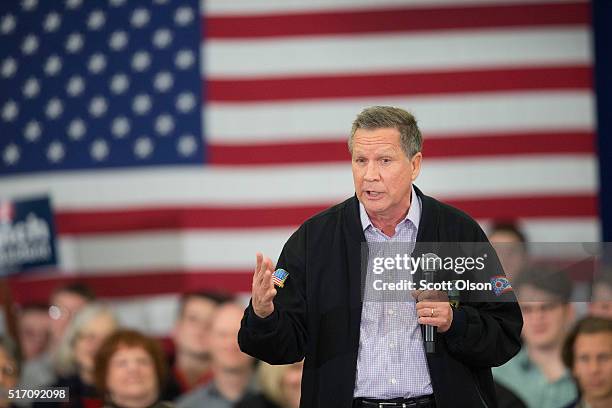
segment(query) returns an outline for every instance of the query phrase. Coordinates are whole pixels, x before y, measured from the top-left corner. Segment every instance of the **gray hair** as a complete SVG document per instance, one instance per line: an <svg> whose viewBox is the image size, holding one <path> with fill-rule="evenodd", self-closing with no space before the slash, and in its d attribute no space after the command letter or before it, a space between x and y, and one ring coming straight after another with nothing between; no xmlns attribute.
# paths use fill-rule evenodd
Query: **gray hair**
<svg viewBox="0 0 612 408"><path fill-rule="evenodd" d="M373 130L383 128L394 128L398 130L400 134L400 144L406 156L411 157L422 150L422 137L415 118L412 114L403 109L390 106L372 106L362 110L356 118L353 123L348 143L349 151L352 155L353 139L355 132L359 129Z"/></svg>
<svg viewBox="0 0 612 408"><path fill-rule="evenodd" d="M100 316L106 315L112 319L118 328L119 324L115 314L106 306L100 303L90 303L77 312L77 313L69 324L62 338L57 350L55 357L55 366L57 370L61 375L65 376L78 373L78 369L74 351L76 341L85 326L92 321Z"/></svg>

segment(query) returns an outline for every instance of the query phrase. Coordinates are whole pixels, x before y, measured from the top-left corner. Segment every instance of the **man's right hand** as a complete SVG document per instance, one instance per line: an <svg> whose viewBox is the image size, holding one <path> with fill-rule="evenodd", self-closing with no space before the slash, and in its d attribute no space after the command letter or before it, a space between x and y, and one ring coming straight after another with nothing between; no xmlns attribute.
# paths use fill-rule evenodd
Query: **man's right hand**
<svg viewBox="0 0 612 408"><path fill-rule="evenodd" d="M272 262L268 257L264 257L262 253L256 253L256 267L252 284L252 306L256 315L261 318L265 318L271 315L274 310L274 305L273 300L277 293L273 283L272 276L274 269Z"/></svg>

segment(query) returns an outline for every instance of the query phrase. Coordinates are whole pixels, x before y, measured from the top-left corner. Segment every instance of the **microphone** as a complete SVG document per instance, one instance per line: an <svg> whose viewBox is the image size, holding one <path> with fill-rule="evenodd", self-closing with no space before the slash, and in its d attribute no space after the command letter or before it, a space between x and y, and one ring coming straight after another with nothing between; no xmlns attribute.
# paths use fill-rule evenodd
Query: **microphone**
<svg viewBox="0 0 612 408"><path fill-rule="evenodd" d="M441 262L441 260L439 256L433 253L427 253L422 256L422 262L423 278L428 284L435 283L435 279L436 263ZM436 352L435 344L437 328L431 325L425 325L424 330L425 350L427 354L432 354Z"/></svg>

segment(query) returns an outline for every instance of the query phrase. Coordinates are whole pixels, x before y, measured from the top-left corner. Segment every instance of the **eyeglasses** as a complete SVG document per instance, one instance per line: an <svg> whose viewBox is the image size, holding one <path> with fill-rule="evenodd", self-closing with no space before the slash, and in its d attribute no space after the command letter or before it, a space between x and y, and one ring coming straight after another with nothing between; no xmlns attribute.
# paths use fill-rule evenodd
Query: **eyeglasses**
<svg viewBox="0 0 612 408"><path fill-rule="evenodd" d="M48 310L49 317L54 320L67 319L70 315L71 314L70 310L64 307L59 306L55 305L51 305Z"/></svg>
<svg viewBox="0 0 612 408"><path fill-rule="evenodd" d="M0 372L3 376L12 377L16 377L17 375L17 371L15 367L11 365L8 364L0 366Z"/></svg>

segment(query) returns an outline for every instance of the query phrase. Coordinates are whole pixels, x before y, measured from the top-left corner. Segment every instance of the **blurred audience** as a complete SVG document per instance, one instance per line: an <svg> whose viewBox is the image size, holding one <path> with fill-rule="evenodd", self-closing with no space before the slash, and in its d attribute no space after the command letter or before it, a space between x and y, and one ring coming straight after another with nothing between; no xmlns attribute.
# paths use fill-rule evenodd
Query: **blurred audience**
<svg viewBox="0 0 612 408"><path fill-rule="evenodd" d="M201 385L208 383L212 377L210 365L209 332L213 316L219 304L228 300L228 297L220 294L201 292L183 295L180 301L178 318L175 324L172 335L175 351L175 357L167 387L164 393L165 399L173 400Z"/></svg>
<svg viewBox="0 0 612 408"><path fill-rule="evenodd" d="M76 313L88 303L94 300L95 297L91 289L85 285L80 283L73 283L60 287L51 294L49 311L50 321L50 341L47 350L38 357L25 363L23 367L20 384L20 388L31 389L39 388L44 385L49 385L57 382L57 376L54 365L53 357L63 337L63 335L68 325Z"/></svg>
<svg viewBox="0 0 612 408"><path fill-rule="evenodd" d="M8 338L4 337L0 337L0 408L10 407L11 405L8 399L8 390L16 387L18 381L20 368L20 359L15 344Z"/></svg>
<svg viewBox="0 0 612 408"><path fill-rule="evenodd" d="M600 275L593 283L592 292L592 299L589 305L589 315L612 319L612 270L608 270Z"/></svg>
<svg viewBox="0 0 612 408"><path fill-rule="evenodd" d="M121 329L108 337L101 346L96 356L95 363L95 383L101 395L105 395L105 407L124 408L163 408L173 406L168 403L160 401L161 394L167 374L167 364L161 347L157 341L133 330Z"/></svg>
<svg viewBox="0 0 612 408"><path fill-rule="evenodd" d="M63 337L65 331L75 314L87 304L95 300L95 296L92 290L87 286L81 283L73 283L56 289L51 296L50 300L49 315L51 319L51 348L54 349L59 345Z"/></svg>
<svg viewBox="0 0 612 408"><path fill-rule="evenodd" d="M612 320L599 317L586 317L578 322L569 334L563 346L563 360L565 364L571 371L578 384L580 395L579 399L567 407L575 408L607 408L612 407Z"/></svg>
<svg viewBox="0 0 612 408"><path fill-rule="evenodd" d="M570 300L572 289L571 281L565 273L554 271L528 270L513 281L513 287L517 295L522 310L524 322L522 334L524 345L520 352L506 364L493 369L493 374L496 381L513 392L531 408L556 408L564 406L576 398L577 392L569 372L565 367L561 359L561 350L564 337L574 318L574 311Z"/></svg>
<svg viewBox="0 0 612 408"><path fill-rule="evenodd" d="M282 391L279 399L277 402L284 408L299 408L301 393L301 383L304 364L301 362L287 366L281 378L281 382L280 387ZM272 389L269 384L263 387L268 393L268 395L271 395Z"/></svg>
<svg viewBox="0 0 612 408"><path fill-rule="evenodd" d="M500 222L494 223L489 234L489 239L497 253L505 273L508 279L512 280L520 275L521 272L527 267L528 261L527 240L525 235L514 222Z"/></svg>
<svg viewBox="0 0 612 408"><path fill-rule="evenodd" d="M52 386L57 387L70 387L70 403L35 403L34 406L69 406L75 408L86 407L90 408L102 406L102 400L96 391L94 382L95 356L103 341L118 328L118 323L116 318L110 310L101 304L91 303L80 310L74 317L67 328L55 355L56 372L59 378Z"/></svg>
<svg viewBox="0 0 612 408"><path fill-rule="evenodd" d="M21 351L24 361L32 360L38 357L44 353L48 346L50 338L50 321L48 309L48 305L42 304L29 304L20 308L18 315L18 328Z"/></svg>
<svg viewBox="0 0 612 408"><path fill-rule="evenodd" d="M259 364L257 376L258 382L261 388L262 394L253 396L244 400L244 401L236 406L236 408L299 408L301 393L301 383L303 367L303 361L288 365L272 365L262 362Z"/></svg>
<svg viewBox="0 0 612 408"><path fill-rule="evenodd" d="M210 343L211 365L213 379L208 385L202 386L185 395L177 401L177 407L182 408L208 407L213 408L230 408L255 394L253 377L255 365L255 359L241 352L237 342L237 337L244 310L243 306L235 302L226 302L218 307L212 322L209 339Z"/></svg>

